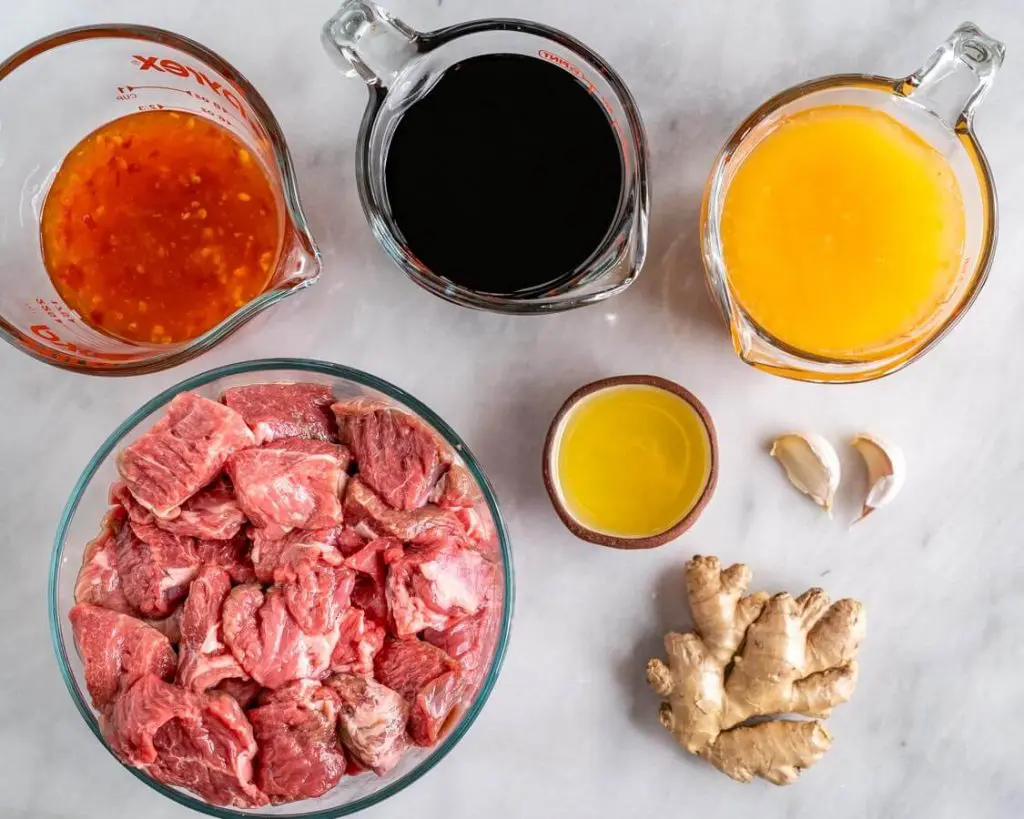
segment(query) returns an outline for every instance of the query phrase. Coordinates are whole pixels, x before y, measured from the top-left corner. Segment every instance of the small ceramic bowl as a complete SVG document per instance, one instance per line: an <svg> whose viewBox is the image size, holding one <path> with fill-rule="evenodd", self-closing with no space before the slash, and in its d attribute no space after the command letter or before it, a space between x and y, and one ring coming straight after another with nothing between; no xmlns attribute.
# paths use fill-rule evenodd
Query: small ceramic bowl
<svg viewBox="0 0 1024 819"><path fill-rule="evenodd" d="M549 429L544 449L542 469L545 486L556 511L565 526L578 537L589 542L618 549L645 549L660 546L680 536L696 522L713 495L717 482L719 457L715 426L705 406L689 391L672 381L652 375L626 375L599 380L581 387L568 398L556 414ZM561 436L565 423L580 402L598 392L625 385L643 385L665 390L684 400L697 413L708 435L710 466L705 484L695 503L678 521L665 530L649 536L631 537L610 534L592 529L581 523L568 509L559 486L557 460Z"/></svg>

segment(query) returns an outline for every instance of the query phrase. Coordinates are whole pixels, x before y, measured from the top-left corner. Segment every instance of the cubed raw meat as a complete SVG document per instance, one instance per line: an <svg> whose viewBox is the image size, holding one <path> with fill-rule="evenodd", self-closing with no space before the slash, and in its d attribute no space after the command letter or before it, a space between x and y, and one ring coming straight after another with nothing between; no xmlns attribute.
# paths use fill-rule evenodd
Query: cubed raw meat
<svg viewBox="0 0 1024 819"><path fill-rule="evenodd" d="M172 645L177 646L181 640L181 617L182 607L180 606L166 617L158 619L145 619L144 622L161 633L170 641Z"/></svg>
<svg viewBox="0 0 1024 819"><path fill-rule="evenodd" d="M165 618L186 595L189 585L199 571L201 563L194 539L171 534L152 524L129 522L122 526L116 537L116 565L124 595L133 608L145 616L152 618Z"/></svg>
<svg viewBox="0 0 1024 819"><path fill-rule="evenodd" d="M451 462L450 450L434 431L413 415L385 405L373 399L359 398L335 403L332 408L337 420L340 440L350 447L357 462L362 479L394 509L414 509L424 505L438 479Z"/></svg>
<svg viewBox="0 0 1024 819"><path fill-rule="evenodd" d="M340 626L325 634L311 635L304 632L289 612L282 591L274 586L265 594L258 584L245 584L232 589L222 608L222 629L225 642L246 673L267 688L277 689L294 680L306 678L320 679L329 671L332 654L338 642Z"/></svg>
<svg viewBox="0 0 1024 819"><path fill-rule="evenodd" d="M394 537L403 542L419 545L426 545L447 537L465 537L465 529L452 511L429 505L410 510L398 510L390 508L360 477L354 477L349 481L344 498L344 512L347 523L351 525L365 524L371 534Z"/></svg>
<svg viewBox="0 0 1024 819"><path fill-rule="evenodd" d="M304 530L294 530L279 538L269 536L261 529L252 529L253 544L251 554L256 576L262 583L285 582L296 578L296 568L303 563L322 563L332 566L341 566L344 559L336 545L341 531L340 526L320 529Z"/></svg>
<svg viewBox="0 0 1024 819"><path fill-rule="evenodd" d="M351 569L331 566L321 562L313 563L303 562L297 568L295 578L279 585L283 592L288 611L302 630L309 635L330 633L337 630L342 615L350 607L350 598L356 575Z"/></svg>
<svg viewBox="0 0 1024 819"><path fill-rule="evenodd" d="M156 518L156 524L167 531L175 534L209 540L229 540L236 536L246 520L245 515L237 501L233 489L225 479L220 478L182 503L179 514L175 517L167 520Z"/></svg>
<svg viewBox="0 0 1024 819"><path fill-rule="evenodd" d="M135 613L124 594L117 566L117 543L115 533L122 525L127 526L124 511L118 506L111 509L103 520L99 534L86 546L82 564L75 585L74 598L77 603L87 603L127 614Z"/></svg>
<svg viewBox="0 0 1024 819"><path fill-rule="evenodd" d="M264 443L284 438L296 437L326 441L337 441L336 427L330 407L334 399L331 389L324 385L308 383L268 383L235 387L225 390L222 399L226 405L240 413L255 435L258 443Z"/></svg>
<svg viewBox="0 0 1024 819"><path fill-rule="evenodd" d="M71 609L69 615L78 652L83 661L86 683L93 705L102 711L112 704L118 695L129 688L139 679L148 674L153 674L162 679L171 679L178 662L168 639L158 631L133 617L89 604L80 603Z"/></svg>
<svg viewBox="0 0 1024 819"><path fill-rule="evenodd" d="M419 691L428 683L445 673L460 670L459 663L441 649L416 637L400 638L388 637L374 661L375 678L383 684L399 693L407 700L411 702Z"/></svg>
<svg viewBox="0 0 1024 819"><path fill-rule="evenodd" d="M231 580L227 572L213 566L206 566L191 583L188 596L181 608L181 642L179 651L178 680L183 687L199 692L215 686L227 678L247 678L246 674L237 660L223 643L221 629L221 612L223 604L231 589Z"/></svg>
<svg viewBox="0 0 1024 819"><path fill-rule="evenodd" d="M247 709L255 702L262 691L266 690L257 682L251 679L225 678L213 689L230 696L236 700L243 709Z"/></svg>
<svg viewBox="0 0 1024 819"><path fill-rule="evenodd" d="M384 628L372 619L368 618L362 608L350 607L341 618L339 639L331 658L331 670L336 673L346 673L364 676L372 676L374 672L374 658L383 645L386 633Z"/></svg>
<svg viewBox="0 0 1024 819"><path fill-rule="evenodd" d="M395 624L395 633L400 637L410 636L428 628L443 630L461 619L476 613L484 603L495 578L495 566L477 551L452 538L420 550L408 549L400 556L390 561L386 590L388 607Z"/></svg>
<svg viewBox="0 0 1024 819"><path fill-rule="evenodd" d="M137 501L126 483L122 480L117 480L110 487L108 491L108 499L111 506L123 510L122 518L127 518L133 522L145 524L154 524L156 516L152 512Z"/></svg>
<svg viewBox="0 0 1024 819"><path fill-rule="evenodd" d="M338 537L336 545L343 557L347 557L359 551L366 544L367 540L355 527L345 525L342 529Z"/></svg>
<svg viewBox="0 0 1024 819"><path fill-rule="evenodd" d="M247 712L260 750L256 764L256 784L275 804L319 796L336 786L346 769L346 759L337 732L338 699L333 690L310 680L301 680L262 697L259 706Z"/></svg>
<svg viewBox="0 0 1024 819"><path fill-rule="evenodd" d="M385 582L387 569L383 555L387 549L397 547L402 549L402 542L395 537L379 537L365 544L362 549L345 559L344 565L356 571L370 576L381 583Z"/></svg>
<svg viewBox="0 0 1024 819"><path fill-rule="evenodd" d="M385 584L367 575L357 575L351 596L352 605L365 612L368 617L381 624L392 624L389 611Z"/></svg>
<svg viewBox="0 0 1024 819"><path fill-rule="evenodd" d="M384 553L389 549L402 549L402 543L394 538L383 537L370 541L362 549L346 559L345 565L357 572L355 583L351 596L352 605L364 611L372 619L381 624L391 624L388 608L386 589L387 567L384 560Z"/></svg>
<svg viewBox="0 0 1024 819"><path fill-rule="evenodd" d="M460 620L444 630L427 629L422 634L424 640L442 649L459 661L468 691L474 691L482 679L494 649L501 621L500 607L492 594L478 612L473 616Z"/></svg>
<svg viewBox="0 0 1024 819"><path fill-rule="evenodd" d="M339 525L342 520L341 496L347 477L346 471L350 458L348 450L340 445L292 438L235 453L228 459L226 467L234 485L238 502L250 520L278 536L295 528L316 529Z"/></svg>
<svg viewBox="0 0 1024 819"><path fill-rule="evenodd" d="M450 510L459 521L469 542L489 555L496 557L496 530L482 493L469 471L463 466L453 463L447 472L440 478L431 495L431 501L442 508Z"/></svg>
<svg viewBox="0 0 1024 819"><path fill-rule="evenodd" d="M167 518L176 517L180 505L218 475L230 454L254 445L255 438L239 414L226 406L191 393L180 393L169 403L166 414L144 434L117 455L117 465L121 476L138 502L158 516Z"/></svg>
<svg viewBox="0 0 1024 819"><path fill-rule="evenodd" d="M438 481L430 495L430 501L443 508L452 508L471 507L483 501L482 495L474 479L469 471L459 464L453 463Z"/></svg>
<svg viewBox="0 0 1024 819"><path fill-rule="evenodd" d="M213 804L242 808L265 806L269 800L253 782L253 762L257 749L252 727L235 699L219 692L197 694L167 683L152 674L143 677L118 699L105 726L105 733L113 751L125 762L141 769L164 784L189 789Z"/></svg>
<svg viewBox="0 0 1024 819"><path fill-rule="evenodd" d="M395 766L409 745L406 730L410 706L398 693L369 678L351 674L341 674L330 677L327 683L340 698L339 731L343 745L359 763L381 775Z"/></svg>
<svg viewBox="0 0 1024 819"><path fill-rule="evenodd" d="M228 540L197 540L197 551L202 564L214 566L227 572L233 583L248 583L256 580L256 572L250 553L250 542L243 532Z"/></svg>
<svg viewBox="0 0 1024 819"><path fill-rule="evenodd" d="M409 724L409 735L415 743L423 747L432 747L455 721L456 717L461 713L461 706L466 694L466 685L461 673L452 671L441 675L430 682L419 691L412 702Z"/></svg>
<svg viewBox="0 0 1024 819"><path fill-rule="evenodd" d="M416 638L397 639L389 637L373 662L377 681L400 693L411 705L409 728L410 735L416 744L427 747L436 743L449 716L461 700L463 691L459 663L439 648Z"/></svg>

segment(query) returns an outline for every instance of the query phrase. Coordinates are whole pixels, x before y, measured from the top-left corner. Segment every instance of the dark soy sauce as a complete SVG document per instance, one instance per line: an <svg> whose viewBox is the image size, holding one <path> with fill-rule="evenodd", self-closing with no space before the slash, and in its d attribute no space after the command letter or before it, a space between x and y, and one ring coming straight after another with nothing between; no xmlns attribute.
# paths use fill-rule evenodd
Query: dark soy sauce
<svg viewBox="0 0 1024 819"><path fill-rule="evenodd" d="M616 134L601 104L568 72L537 58L510 54L473 57L451 67L421 101L415 102L399 121L386 156L385 182L393 220L412 253L434 273L468 289L487 294L522 295L558 285L566 280L602 245L617 211L623 180L622 160Z"/></svg>

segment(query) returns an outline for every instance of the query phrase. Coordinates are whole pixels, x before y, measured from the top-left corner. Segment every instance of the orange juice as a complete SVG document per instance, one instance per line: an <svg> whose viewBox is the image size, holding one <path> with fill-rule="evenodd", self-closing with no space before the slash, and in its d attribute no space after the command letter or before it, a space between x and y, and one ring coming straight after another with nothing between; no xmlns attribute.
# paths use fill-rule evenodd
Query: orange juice
<svg viewBox="0 0 1024 819"><path fill-rule="evenodd" d="M895 352L915 341L956 288L965 234L964 205L957 180L947 160L906 126L884 112L856 105L830 105L801 111L782 120L742 161L726 191L721 222L721 240L729 283L735 298L754 322L776 339L806 354L854 359Z"/></svg>

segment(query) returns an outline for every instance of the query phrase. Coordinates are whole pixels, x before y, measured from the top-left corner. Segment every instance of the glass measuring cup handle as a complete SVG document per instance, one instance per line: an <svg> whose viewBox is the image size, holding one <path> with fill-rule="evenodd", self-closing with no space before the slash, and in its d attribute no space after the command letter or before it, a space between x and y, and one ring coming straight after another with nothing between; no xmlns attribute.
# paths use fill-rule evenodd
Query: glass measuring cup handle
<svg viewBox="0 0 1024 819"><path fill-rule="evenodd" d="M325 23L322 32L322 42L330 58L350 76L358 76L371 86L388 89L405 65L418 53L420 34L376 4L359 0L347 0L336 14Z"/></svg>
<svg viewBox="0 0 1024 819"><path fill-rule="evenodd" d="M918 70L898 83L897 92L921 104L937 116L952 130L969 130L975 110L986 94L1004 58L1005 48L1002 43L988 36L972 23L966 22L958 27Z"/></svg>

